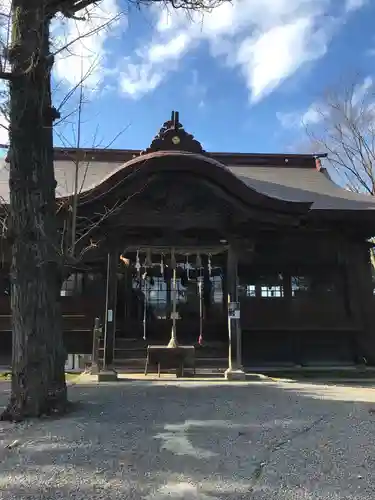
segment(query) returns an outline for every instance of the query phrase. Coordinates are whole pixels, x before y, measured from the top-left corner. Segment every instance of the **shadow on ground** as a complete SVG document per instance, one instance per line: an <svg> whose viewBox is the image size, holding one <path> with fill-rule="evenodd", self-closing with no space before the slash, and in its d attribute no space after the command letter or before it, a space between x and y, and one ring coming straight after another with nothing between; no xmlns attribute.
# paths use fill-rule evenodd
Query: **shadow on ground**
<svg viewBox="0 0 375 500"><path fill-rule="evenodd" d="M38 421L18 426L4 424L0 430L0 489L2 499L64 498L169 500L174 499L192 500L283 499L374 499L375 460L372 456L375 442L375 418L370 411L375 405L375 389L342 387L296 383L254 383L236 384L205 382L126 381L122 383L88 384L70 388L70 399L79 402L76 412L63 419ZM5 445L17 438L20 443L11 450L4 449Z"/></svg>

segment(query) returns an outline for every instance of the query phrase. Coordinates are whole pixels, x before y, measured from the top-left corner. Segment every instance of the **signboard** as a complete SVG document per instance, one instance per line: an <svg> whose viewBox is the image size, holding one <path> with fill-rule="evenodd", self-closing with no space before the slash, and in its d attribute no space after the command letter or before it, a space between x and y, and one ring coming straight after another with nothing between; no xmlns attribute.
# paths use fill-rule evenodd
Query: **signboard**
<svg viewBox="0 0 375 500"><path fill-rule="evenodd" d="M109 309L107 315L107 320L109 323L113 321L113 310L111 309Z"/></svg>
<svg viewBox="0 0 375 500"><path fill-rule="evenodd" d="M228 305L228 317L231 319L240 319L240 303L238 302L230 302Z"/></svg>

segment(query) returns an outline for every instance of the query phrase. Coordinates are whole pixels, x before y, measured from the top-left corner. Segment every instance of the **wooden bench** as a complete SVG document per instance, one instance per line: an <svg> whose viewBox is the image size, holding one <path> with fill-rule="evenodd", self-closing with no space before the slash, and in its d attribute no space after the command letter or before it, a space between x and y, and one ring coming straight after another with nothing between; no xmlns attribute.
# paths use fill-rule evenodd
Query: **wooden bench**
<svg viewBox="0 0 375 500"><path fill-rule="evenodd" d="M161 368L168 369L176 369L176 377L183 376L185 368L192 368L195 376L195 346L179 346L175 348L170 348L166 346L154 345L149 345L147 348L147 355L144 374L147 375L149 365L156 365L157 369L158 377L160 377Z"/></svg>

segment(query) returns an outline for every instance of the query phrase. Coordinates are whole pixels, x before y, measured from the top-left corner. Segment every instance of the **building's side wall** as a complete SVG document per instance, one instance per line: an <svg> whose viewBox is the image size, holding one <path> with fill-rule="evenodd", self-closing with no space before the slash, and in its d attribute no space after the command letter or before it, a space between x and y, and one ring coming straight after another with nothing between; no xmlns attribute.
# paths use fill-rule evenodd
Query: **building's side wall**
<svg viewBox="0 0 375 500"><path fill-rule="evenodd" d="M83 283L77 283L72 286L70 281L64 283L61 298L61 304L63 323L63 338L65 347L68 353L91 354L92 350L92 342L94 319L97 316L102 317L104 310L104 303L105 281L102 276L93 286L85 286L85 291L82 295L82 287ZM10 364L12 344L12 332L9 287L8 271L3 269L1 274L2 278L0 292L0 365L6 365Z"/></svg>
<svg viewBox="0 0 375 500"><path fill-rule="evenodd" d="M356 245L352 252L352 262L348 262L346 256L347 245L340 235L318 233L294 235L281 241L276 236L263 240L260 244L263 250L257 253L251 263L240 266L239 273L241 304L241 320L243 336L243 365L284 362L299 364L359 362L361 353L368 352L372 345L371 334L364 335L364 318L368 317L375 301L372 295L370 268L359 267L360 256L366 251L365 243ZM359 283L355 292L350 280L350 276ZM368 304L366 311L361 304ZM367 288L362 284L365 280Z"/></svg>
<svg viewBox="0 0 375 500"><path fill-rule="evenodd" d="M374 300L368 247L364 241L351 242L339 236L319 233L286 235L282 238L275 233L261 236L256 244L252 260L239 255L239 282L240 290L243 364L247 366L271 363L293 363L300 364L361 362L365 359L370 364L375 364ZM64 342L68 353L92 353L92 330L95 316L103 317L104 309L105 278L103 273L87 273L82 282L78 280L75 289L66 283L64 288L66 295L61 297L64 326ZM9 289L6 284L7 271L4 271L0 300L0 363L10 359L11 349L11 323ZM132 329L133 336L142 337L141 325L138 321L139 333ZM215 341L215 335L212 331L206 340Z"/></svg>
<svg viewBox="0 0 375 500"><path fill-rule="evenodd" d="M356 242L348 242L344 248L348 280L349 299L351 314L352 318L359 324L359 333L356 339L357 350L359 360L375 366L375 300L370 257L370 253L368 245Z"/></svg>

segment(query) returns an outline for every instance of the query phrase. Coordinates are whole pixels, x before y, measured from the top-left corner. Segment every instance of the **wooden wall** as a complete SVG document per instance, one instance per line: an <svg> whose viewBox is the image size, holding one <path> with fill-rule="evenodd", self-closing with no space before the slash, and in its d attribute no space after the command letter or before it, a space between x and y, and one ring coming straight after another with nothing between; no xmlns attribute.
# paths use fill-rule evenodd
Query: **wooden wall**
<svg viewBox="0 0 375 500"><path fill-rule="evenodd" d="M366 257L366 249L363 243L345 246L336 238L329 239L326 235L306 238L301 234L299 238L279 240L275 237L264 240L256 248L251 262L242 262L240 257L239 282L241 290L241 322L243 338L243 360L245 365L287 362L304 364L310 362L350 362L366 356L372 364L375 352L375 338L372 327L375 322L375 300L372 294L370 271ZM91 353L92 343L92 330L95 316L103 317L105 281L103 276L90 291L81 296L71 296L61 297L65 346L69 353ZM296 293L292 288L292 276L324 276L330 273L334 278L336 290L328 293ZM0 300L0 358L11 355L11 325L9 296L1 295ZM153 325L149 325L148 338L166 342L170 335L171 322L159 320ZM205 341L226 341L226 324L205 323ZM181 322L179 326L184 342L192 342L199 336L198 322ZM259 286L267 282L265 275L272 278L267 285L277 284L283 287L283 295L276 297L259 295ZM142 323L119 325L129 338L142 338ZM257 295L253 296L246 291L247 286L257 286Z"/></svg>
<svg viewBox="0 0 375 500"><path fill-rule="evenodd" d="M92 298L78 297L68 297L61 297L61 304L62 310L64 343L68 353L75 353L90 354L92 351L92 343L93 327L95 315L101 313L103 308L101 300L95 302ZM12 337L11 326L10 301L9 297L0 296L0 364L9 358L11 354Z"/></svg>

